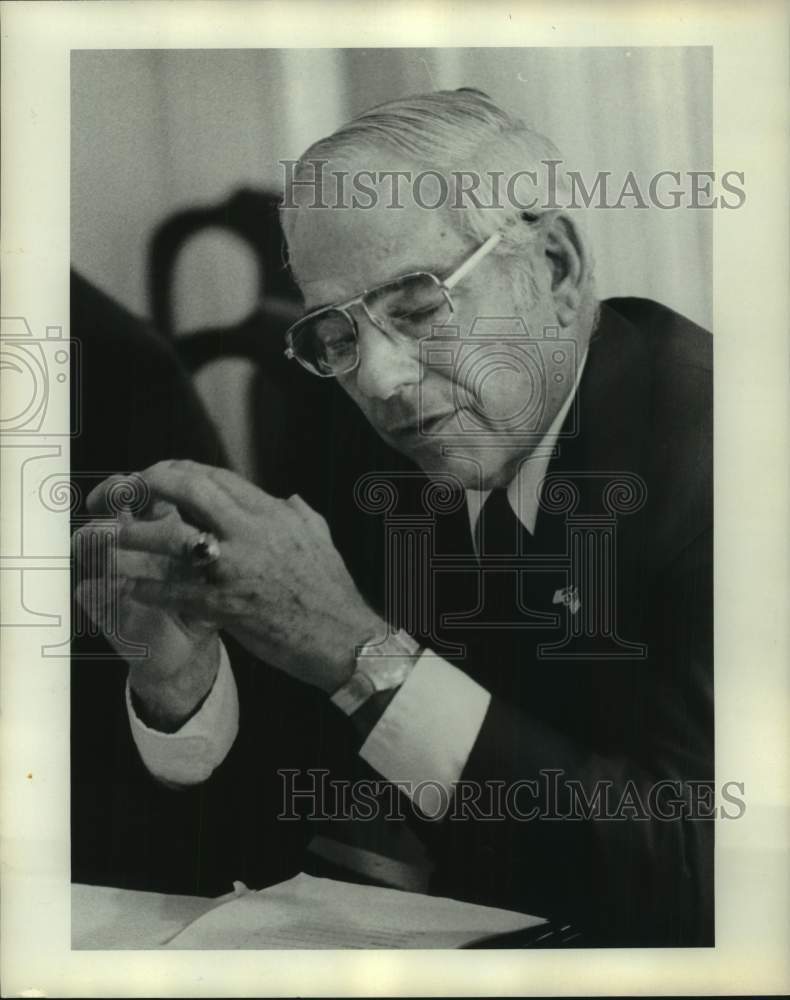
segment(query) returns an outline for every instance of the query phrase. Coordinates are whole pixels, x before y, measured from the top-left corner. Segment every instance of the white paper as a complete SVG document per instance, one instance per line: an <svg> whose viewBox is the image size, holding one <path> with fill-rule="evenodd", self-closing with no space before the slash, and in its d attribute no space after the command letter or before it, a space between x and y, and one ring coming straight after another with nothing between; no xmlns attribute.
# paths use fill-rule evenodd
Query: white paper
<svg viewBox="0 0 790 1000"><path fill-rule="evenodd" d="M71 888L71 945L73 950L136 949L158 948L208 909L220 904L221 900L208 898L161 894L108 887L74 884Z"/></svg>
<svg viewBox="0 0 790 1000"><path fill-rule="evenodd" d="M172 949L351 949L456 948L489 935L529 928L545 922L538 917L421 894L353 884L299 874L290 880L266 889L237 896L200 917L165 946Z"/></svg>

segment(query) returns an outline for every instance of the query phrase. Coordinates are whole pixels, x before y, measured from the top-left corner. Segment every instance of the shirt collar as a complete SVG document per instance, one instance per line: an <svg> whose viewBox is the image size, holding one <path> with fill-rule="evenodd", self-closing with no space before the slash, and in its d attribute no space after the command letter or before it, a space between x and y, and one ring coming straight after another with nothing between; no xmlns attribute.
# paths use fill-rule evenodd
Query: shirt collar
<svg viewBox="0 0 790 1000"><path fill-rule="evenodd" d="M521 463L519 471L507 488L507 500L521 523L530 534L534 533L539 503L539 489L553 454L553 450L563 424L579 386L587 358L588 350L586 349L577 371L575 382L561 408L548 430L531 455ZM467 508L473 540L475 536L475 528L483 505L492 490L481 491L469 489L466 493Z"/></svg>

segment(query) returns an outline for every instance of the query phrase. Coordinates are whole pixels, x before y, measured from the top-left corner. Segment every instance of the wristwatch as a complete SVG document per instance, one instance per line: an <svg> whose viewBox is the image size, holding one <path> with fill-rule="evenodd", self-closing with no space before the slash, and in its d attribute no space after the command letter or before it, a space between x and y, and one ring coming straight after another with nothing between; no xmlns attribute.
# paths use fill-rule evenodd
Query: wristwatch
<svg viewBox="0 0 790 1000"><path fill-rule="evenodd" d="M347 682L331 696L331 701L347 715L351 715L376 693L397 688L405 681L414 665L422 647L402 629L381 639L377 638L370 640L361 647L356 655L354 672Z"/></svg>

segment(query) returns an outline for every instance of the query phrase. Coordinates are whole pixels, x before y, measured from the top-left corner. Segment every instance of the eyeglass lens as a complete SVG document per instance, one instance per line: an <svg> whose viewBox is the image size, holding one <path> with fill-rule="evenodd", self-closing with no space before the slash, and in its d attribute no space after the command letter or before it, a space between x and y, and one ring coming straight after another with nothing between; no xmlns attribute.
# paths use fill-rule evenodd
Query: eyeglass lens
<svg viewBox="0 0 790 1000"><path fill-rule="evenodd" d="M431 274L415 274L386 284L367 293L362 302L375 322L380 324L386 332L416 340L430 335L433 327L445 322L451 311L450 303L443 288ZM357 340L355 328L347 314L341 310L330 309L304 321L295 333L292 346L295 355L318 373L328 375L342 374L352 369L357 364Z"/></svg>

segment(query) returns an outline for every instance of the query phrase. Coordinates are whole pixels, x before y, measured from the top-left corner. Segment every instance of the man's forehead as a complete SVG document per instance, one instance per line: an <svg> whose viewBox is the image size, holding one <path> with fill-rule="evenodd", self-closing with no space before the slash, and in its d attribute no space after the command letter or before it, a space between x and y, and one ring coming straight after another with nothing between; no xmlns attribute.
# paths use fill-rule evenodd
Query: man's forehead
<svg viewBox="0 0 790 1000"><path fill-rule="evenodd" d="M290 233L289 250L293 272L309 305L337 300L412 270L445 270L465 242L448 217L446 210L432 211L404 203L403 208L343 208L315 209L308 207L297 209Z"/></svg>

